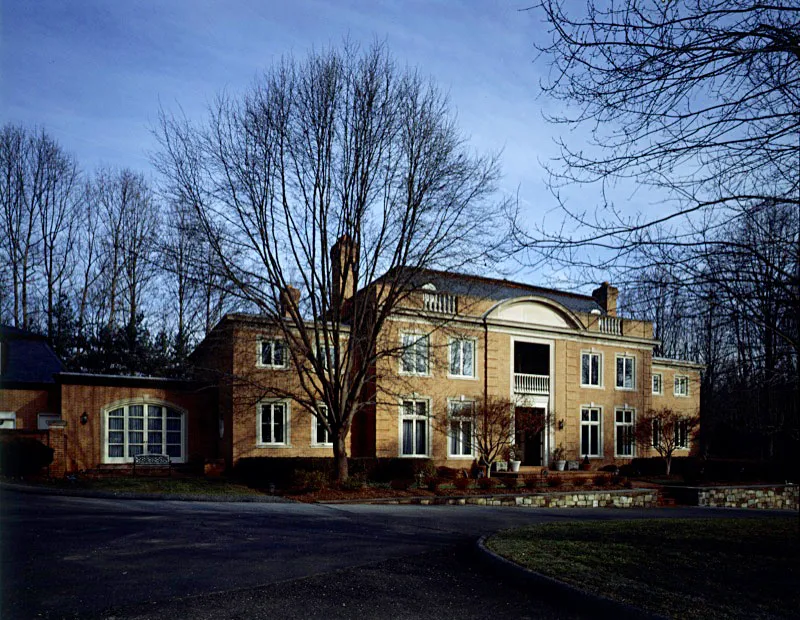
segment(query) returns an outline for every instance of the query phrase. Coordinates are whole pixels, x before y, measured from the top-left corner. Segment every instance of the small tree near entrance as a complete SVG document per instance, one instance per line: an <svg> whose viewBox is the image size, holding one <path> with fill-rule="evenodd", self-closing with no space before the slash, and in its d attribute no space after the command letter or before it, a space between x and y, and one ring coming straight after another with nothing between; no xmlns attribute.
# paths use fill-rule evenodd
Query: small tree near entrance
<svg viewBox="0 0 800 620"><path fill-rule="evenodd" d="M672 458L676 450L690 447L693 436L699 424L699 415L687 415L666 407L656 410L651 410L637 419L634 432L636 441L644 450L653 449L666 461L666 475L670 475Z"/></svg>
<svg viewBox="0 0 800 620"><path fill-rule="evenodd" d="M549 418L545 413L539 414L529 411L515 415L515 404L508 399L491 397L476 403L470 415L474 430L474 445L477 458L479 463L487 468L487 477L491 474L492 465L496 462L503 459L515 446L515 435L535 434L547 428Z"/></svg>

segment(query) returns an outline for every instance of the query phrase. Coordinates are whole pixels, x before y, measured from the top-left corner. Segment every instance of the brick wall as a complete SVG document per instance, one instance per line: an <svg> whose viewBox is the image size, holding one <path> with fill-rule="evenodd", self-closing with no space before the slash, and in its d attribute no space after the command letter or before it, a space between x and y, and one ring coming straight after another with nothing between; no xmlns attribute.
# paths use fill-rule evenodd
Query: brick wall
<svg viewBox="0 0 800 620"><path fill-rule="evenodd" d="M16 429L33 430L37 429L37 417L39 413L58 413L59 408L58 395L58 388L54 385L49 388L32 389L0 388L0 411L7 412L14 412L16 416Z"/></svg>

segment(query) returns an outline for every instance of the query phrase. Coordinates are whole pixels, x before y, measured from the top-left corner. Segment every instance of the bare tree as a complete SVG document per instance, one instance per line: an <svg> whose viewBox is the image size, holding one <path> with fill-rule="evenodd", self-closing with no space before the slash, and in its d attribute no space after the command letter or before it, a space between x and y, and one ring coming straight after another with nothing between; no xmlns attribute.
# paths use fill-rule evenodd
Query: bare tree
<svg viewBox="0 0 800 620"><path fill-rule="evenodd" d="M319 418L332 437L339 480L347 478L346 439L355 415L375 401L366 394L379 358L397 354L396 342L388 351L380 335L389 316L411 293L413 277L423 266L451 268L491 260L497 237L499 208L492 195L499 168L495 158L472 155L454 123L448 102L435 86L412 71L398 69L380 44L363 52L348 44L343 49L310 54L305 61L287 59L271 69L239 101L221 95L204 126L198 127L164 113L158 132L163 149L156 162L174 199L194 207L222 271L240 299L257 308L281 332L298 373L301 389L286 394Z"/></svg>
<svg viewBox="0 0 800 620"><path fill-rule="evenodd" d="M637 417L633 432L637 444L646 451L651 449L656 451L665 460L666 468L666 475L670 475L672 459L676 450L689 447L694 439L694 434L699 424L699 416L681 413L669 408L663 408L655 410L650 410L645 414Z"/></svg>

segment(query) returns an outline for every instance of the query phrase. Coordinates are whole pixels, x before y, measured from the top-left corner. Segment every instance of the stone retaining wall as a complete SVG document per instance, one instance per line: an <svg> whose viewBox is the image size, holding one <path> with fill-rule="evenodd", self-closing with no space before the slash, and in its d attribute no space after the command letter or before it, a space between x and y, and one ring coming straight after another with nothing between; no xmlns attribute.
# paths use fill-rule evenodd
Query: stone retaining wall
<svg viewBox="0 0 800 620"><path fill-rule="evenodd" d="M798 511L799 507L798 497L800 497L798 485L778 485L776 486L748 487L709 487L697 489L697 506L765 509L785 509Z"/></svg>
<svg viewBox="0 0 800 620"><path fill-rule="evenodd" d="M618 508L644 508L657 506L658 494L656 490L640 490L606 491L557 492L520 495L504 495L484 496L408 498L385 500L375 503L390 504L453 505L519 506L537 508L613 507Z"/></svg>

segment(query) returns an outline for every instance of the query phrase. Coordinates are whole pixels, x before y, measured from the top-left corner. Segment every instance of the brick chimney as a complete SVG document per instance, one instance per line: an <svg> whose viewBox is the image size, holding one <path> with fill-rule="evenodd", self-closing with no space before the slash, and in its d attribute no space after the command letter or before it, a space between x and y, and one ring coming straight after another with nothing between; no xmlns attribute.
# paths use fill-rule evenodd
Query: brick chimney
<svg viewBox="0 0 800 620"><path fill-rule="evenodd" d="M593 291L592 296L597 302L608 316L617 316L617 308L618 288L611 285L606 281Z"/></svg>
<svg viewBox="0 0 800 620"><path fill-rule="evenodd" d="M332 299L340 299L344 301L351 298L356 293L356 284L355 270L358 260L358 246L349 235L342 235L330 250L332 275Z"/></svg>
<svg viewBox="0 0 800 620"><path fill-rule="evenodd" d="M283 317L289 317L291 314L290 310L292 309L297 310L297 306L301 296L301 291L288 284L286 290L281 292L280 297L280 312Z"/></svg>

